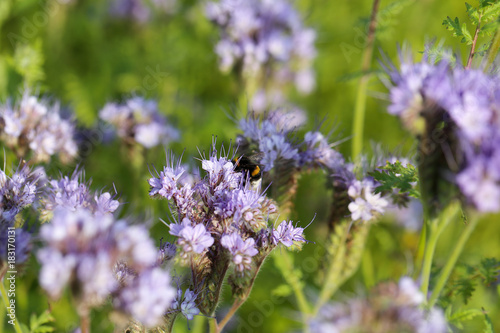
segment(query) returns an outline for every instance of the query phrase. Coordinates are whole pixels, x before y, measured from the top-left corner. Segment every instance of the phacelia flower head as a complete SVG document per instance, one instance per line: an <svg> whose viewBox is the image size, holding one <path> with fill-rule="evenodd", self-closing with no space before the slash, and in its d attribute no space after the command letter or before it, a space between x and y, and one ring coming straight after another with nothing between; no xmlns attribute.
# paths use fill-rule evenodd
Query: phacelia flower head
<svg viewBox="0 0 500 333"><path fill-rule="evenodd" d="M151 148L158 145L166 145L179 139L179 132L167 122L167 118L160 114L158 107L156 102L139 97L134 97L127 100L122 104L110 103L106 104L99 114L100 118L114 126L119 137L128 144L137 143L146 148Z"/></svg>
<svg viewBox="0 0 500 333"><path fill-rule="evenodd" d="M36 254L41 265L40 282L43 289L53 298L58 298L67 284L72 287L71 291L78 304L78 311L85 313L91 308L101 305L108 297L113 296L115 308L130 315L147 326L157 325L173 300L176 291L170 286L170 278L167 273L156 267L157 261L157 251L145 228L139 225L129 226L122 220L116 221L111 214L98 215L85 208L70 210L57 206L51 222L43 225L40 231L40 236L45 246Z"/></svg>
<svg viewBox="0 0 500 333"><path fill-rule="evenodd" d="M453 65L445 59L433 65L426 57L420 62L415 64L411 59L402 62L400 71L393 68L389 72L392 82L390 88L391 104L388 109L390 113L399 116L405 126L424 140L431 142L434 149L429 151L423 143L419 158L426 162L421 165L427 165L434 161L429 167L439 170L440 174L447 176L444 181L457 185L463 196L465 202L482 212L495 212L500 210L500 173L495 166L499 157L500 129L499 115L500 109L500 80L498 76L475 69L466 69ZM431 205L435 206L440 197L436 194L426 192L426 197L433 198ZM428 180L424 177L421 181L424 189L438 187L425 185ZM445 161L438 165L439 161Z"/></svg>
<svg viewBox="0 0 500 333"><path fill-rule="evenodd" d="M57 180L51 180L46 191L47 193L43 201L44 205L43 214L46 218L49 217L51 212L58 207L62 207L74 211L80 208L85 208L97 214L102 215L113 213L119 206L119 202L115 200L115 196L107 192L97 192L93 193L90 189L90 182L84 183L84 171L76 169L71 177L67 176L62 176Z"/></svg>
<svg viewBox="0 0 500 333"><path fill-rule="evenodd" d="M10 177L2 170L0 168L0 223L5 223L10 226L19 212L24 208L29 206L35 202L39 188L39 181L42 174L41 170L38 169L33 171L26 165L21 165L13 173Z"/></svg>
<svg viewBox="0 0 500 333"><path fill-rule="evenodd" d="M315 87L315 76L312 66L316 53L314 45L316 34L314 30L304 26L299 14L287 0L250 0L246 1L238 0L222 0L218 2L209 2L206 6L206 16L220 28L221 38L215 47L215 51L219 58L220 69L225 72L241 67L244 77L257 77L264 76L269 81L272 88L269 92L260 91L259 95L265 95L264 100L272 101L278 90L288 82L294 82L298 92L309 94Z"/></svg>
<svg viewBox="0 0 500 333"><path fill-rule="evenodd" d="M261 120L254 116L250 116L246 119L240 120L239 124L240 128L244 133L244 137L251 143L257 145L259 150L263 155L260 162L263 166L265 172L270 171L278 160L283 160L288 161L294 166L298 164L298 148L292 142L290 138L290 134L293 129L283 127L283 124L275 117L271 119L265 119Z"/></svg>
<svg viewBox="0 0 500 333"><path fill-rule="evenodd" d="M14 105L6 104L0 106L0 124L4 124L0 129L0 139L20 157L25 158L31 151L31 160L34 162L49 162L52 156L58 155L60 160L64 163L72 161L77 155L78 151L78 147L74 139L75 135L75 127L72 121L61 116L58 103L51 104L46 100L38 98L25 91L20 101Z"/></svg>
<svg viewBox="0 0 500 333"><path fill-rule="evenodd" d="M328 304L321 309L319 315L310 324L311 331L323 333L330 332L346 333L351 332L384 332L443 333L448 331L447 325L443 311L436 307L426 310L421 307L424 297L412 279L404 277L397 284L393 282L384 283L379 285L365 298L355 298L349 299L342 303Z"/></svg>

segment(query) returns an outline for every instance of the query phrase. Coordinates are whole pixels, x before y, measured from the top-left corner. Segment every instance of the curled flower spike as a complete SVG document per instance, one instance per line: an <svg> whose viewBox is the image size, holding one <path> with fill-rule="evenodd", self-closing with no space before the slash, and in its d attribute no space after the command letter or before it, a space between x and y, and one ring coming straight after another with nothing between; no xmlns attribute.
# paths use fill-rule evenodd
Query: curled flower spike
<svg viewBox="0 0 500 333"><path fill-rule="evenodd" d="M292 226L292 221L282 221L278 227L272 231L272 238L273 244L278 245L280 242L287 247L292 246L294 242L307 242L303 235L304 228L296 227Z"/></svg>

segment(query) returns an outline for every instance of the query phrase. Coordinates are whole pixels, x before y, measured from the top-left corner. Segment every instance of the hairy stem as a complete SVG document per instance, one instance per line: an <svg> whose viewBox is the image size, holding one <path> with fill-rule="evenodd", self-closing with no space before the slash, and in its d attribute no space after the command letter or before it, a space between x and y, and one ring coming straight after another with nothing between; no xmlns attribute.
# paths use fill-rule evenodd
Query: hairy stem
<svg viewBox="0 0 500 333"><path fill-rule="evenodd" d="M221 321L218 325L217 332L222 332L222 330L236 312L242 304L246 301L247 297L243 298L245 299L239 298L237 298L234 302L232 306L226 315Z"/></svg>
<svg viewBox="0 0 500 333"><path fill-rule="evenodd" d="M366 99L369 76L367 73L370 69L373 53L377 20L377 16L380 0L374 0L371 15L367 37L362 57L361 70L363 73L358 88L354 113L354 118L352 132L353 136L352 147L352 158L355 158L362 152L364 126L364 122L366 107Z"/></svg>
<svg viewBox="0 0 500 333"><path fill-rule="evenodd" d="M475 55L475 50L479 32L480 30L482 13L479 13L478 23L476 28L474 36L473 41L470 52L468 58L466 69L470 69L474 55Z"/></svg>
<svg viewBox="0 0 500 333"><path fill-rule="evenodd" d="M477 225L479 221L479 217L474 216L471 220L466 226L456 244L456 245L446 263L439 276L427 306L431 307L435 304L451 273L467 241Z"/></svg>

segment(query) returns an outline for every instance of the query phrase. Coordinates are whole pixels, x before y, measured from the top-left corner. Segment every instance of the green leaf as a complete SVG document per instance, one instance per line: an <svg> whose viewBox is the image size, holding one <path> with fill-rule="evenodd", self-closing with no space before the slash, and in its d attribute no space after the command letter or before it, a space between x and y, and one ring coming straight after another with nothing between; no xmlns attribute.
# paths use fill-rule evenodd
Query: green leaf
<svg viewBox="0 0 500 333"><path fill-rule="evenodd" d="M460 279L456 281L454 286L456 289L458 295L463 297L462 298L464 304L467 304L472 295L476 288L476 282L468 277Z"/></svg>
<svg viewBox="0 0 500 333"><path fill-rule="evenodd" d="M483 315L483 311L478 309L466 309L464 310L459 310L455 312L449 316L447 315L447 321L455 326L460 329L463 329L463 323L467 321L469 321L478 316L482 316Z"/></svg>
<svg viewBox="0 0 500 333"><path fill-rule="evenodd" d="M473 43L473 39L471 34L468 30L466 23L463 23L461 27L463 38L461 42L465 42L470 45L471 44Z"/></svg>
<svg viewBox="0 0 500 333"><path fill-rule="evenodd" d="M32 333L44 333L53 332L54 328L48 325L51 322L56 321L48 310L46 310L38 316L34 314L31 315L30 320L30 328L29 332Z"/></svg>
<svg viewBox="0 0 500 333"><path fill-rule="evenodd" d="M494 333L494 330L493 325L490 318L484 310L483 308L484 316L484 320L485 328L483 332L484 333Z"/></svg>
<svg viewBox="0 0 500 333"><path fill-rule="evenodd" d="M474 7L467 3L465 3L466 7L466 11L471 21L476 25L479 23L479 14L478 9Z"/></svg>
<svg viewBox="0 0 500 333"><path fill-rule="evenodd" d="M489 285L494 282L497 281L498 275L500 271L500 261L495 258L486 258L481 261L479 268L478 268L483 280L483 283L488 286Z"/></svg>
<svg viewBox="0 0 500 333"><path fill-rule="evenodd" d="M397 161L392 164L388 161L385 167L380 167L379 169L369 173L380 185L375 190L376 193L393 193L393 189L398 189L400 194L406 193L410 196L417 198L421 195L414 185L419 180L417 168L409 164L404 167L400 161Z"/></svg>

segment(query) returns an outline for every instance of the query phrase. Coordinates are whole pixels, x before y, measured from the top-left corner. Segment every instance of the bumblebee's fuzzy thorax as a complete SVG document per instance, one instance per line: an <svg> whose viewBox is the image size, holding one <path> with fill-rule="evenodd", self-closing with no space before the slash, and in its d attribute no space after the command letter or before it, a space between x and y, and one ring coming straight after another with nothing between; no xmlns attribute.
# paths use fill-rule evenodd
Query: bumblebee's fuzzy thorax
<svg viewBox="0 0 500 333"><path fill-rule="evenodd" d="M254 190L258 189L260 187L262 180L262 173L261 168L254 157L242 156L238 158L234 158L232 162L235 166L234 171L243 173L244 179L244 183L248 179L250 183L250 187Z"/></svg>

